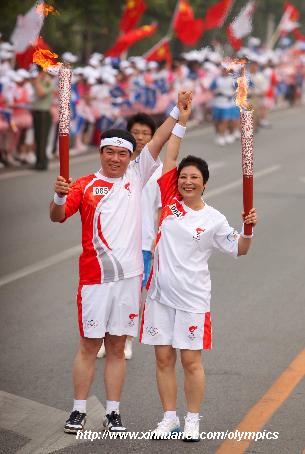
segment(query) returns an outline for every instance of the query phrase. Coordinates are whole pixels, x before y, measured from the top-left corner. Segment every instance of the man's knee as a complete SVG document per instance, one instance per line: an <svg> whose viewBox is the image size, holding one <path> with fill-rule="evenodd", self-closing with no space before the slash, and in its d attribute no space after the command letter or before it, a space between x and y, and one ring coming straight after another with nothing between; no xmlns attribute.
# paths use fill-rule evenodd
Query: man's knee
<svg viewBox="0 0 305 454"><path fill-rule="evenodd" d="M102 344L102 339L98 339L88 338L83 337L80 341L80 353L87 356L89 355L96 356L96 355L100 348Z"/></svg>
<svg viewBox="0 0 305 454"><path fill-rule="evenodd" d="M105 342L106 358L113 357L111 358L122 359L124 358L124 351L126 339L126 336L117 336L107 335L106 333Z"/></svg>

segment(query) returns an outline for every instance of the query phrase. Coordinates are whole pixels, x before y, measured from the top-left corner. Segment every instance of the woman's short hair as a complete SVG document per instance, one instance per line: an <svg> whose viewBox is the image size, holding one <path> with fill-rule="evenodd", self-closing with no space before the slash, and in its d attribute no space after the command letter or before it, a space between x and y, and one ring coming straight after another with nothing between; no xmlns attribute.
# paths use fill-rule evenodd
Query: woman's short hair
<svg viewBox="0 0 305 454"><path fill-rule="evenodd" d="M195 156L189 155L188 156L182 159L178 167L178 178L183 168L190 166L193 166L197 168L201 173L203 178L203 182L206 184L209 178L209 171L207 162L203 159Z"/></svg>

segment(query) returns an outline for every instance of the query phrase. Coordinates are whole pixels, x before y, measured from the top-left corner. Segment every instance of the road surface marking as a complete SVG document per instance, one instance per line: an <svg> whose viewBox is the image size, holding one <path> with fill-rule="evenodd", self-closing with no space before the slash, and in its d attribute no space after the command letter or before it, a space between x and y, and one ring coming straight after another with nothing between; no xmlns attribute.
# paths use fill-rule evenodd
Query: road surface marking
<svg viewBox="0 0 305 454"><path fill-rule="evenodd" d="M0 287L1 287L14 281L27 276L56 264L57 264L78 254L80 254L82 249L80 245L78 245L66 250L40 261L21 269L20 270L7 275L0 278Z"/></svg>
<svg viewBox="0 0 305 454"><path fill-rule="evenodd" d="M1 287L19 279L25 277L48 267L59 263L65 260L73 257L81 253L81 246L75 246L71 248L47 258L34 264L21 269L20 270L4 276L0 280L0 287ZM213 197L228 191L229 190L238 187L242 184L242 179L235 180L236 181L207 192L205 197ZM264 169L255 173L254 178L256 180L276 171L282 167L278 165L274 165L274 166ZM226 165L222 162L216 162L210 165L210 169L214 169Z"/></svg>
<svg viewBox="0 0 305 454"><path fill-rule="evenodd" d="M262 431L263 428L272 416L285 401L298 384L305 376L305 349L300 353L299 353L286 369L271 386L267 392L262 397L250 410L232 432L236 430L240 432L257 432ZM227 439L220 445L215 454L242 454L247 450L252 440L242 440L240 441Z"/></svg>
<svg viewBox="0 0 305 454"><path fill-rule="evenodd" d="M15 395L0 391L0 405L1 409L0 418L0 427L17 433L31 439L31 440L16 452L16 454L45 454L75 445L79 442L75 436L63 433L63 426L68 416L68 412ZM105 410L103 406L95 396L91 396L87 401L88 409L88 416L86 428L97 431L101 430L101 425Z"/></svg>
<svg viewBox="0 0 305 454"><path fill-rule="evenodd" d="M242 185L242 179L238 179L226 185L211 190L206 192L206 193L203 198L213 197L217 195L221 194L227 191L238 187ZM265 176L277 171L282 167L279 165L275 165L270 167L269 167L262 170L254 173L254 182L258 179Z"/></svg>

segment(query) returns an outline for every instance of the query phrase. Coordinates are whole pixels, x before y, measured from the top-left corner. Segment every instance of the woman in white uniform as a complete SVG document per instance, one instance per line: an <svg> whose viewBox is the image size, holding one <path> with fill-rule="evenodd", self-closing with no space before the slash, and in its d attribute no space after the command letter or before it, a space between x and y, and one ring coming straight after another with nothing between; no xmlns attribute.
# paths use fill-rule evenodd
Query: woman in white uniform
<svg viewBox="0 0 305 454"><path fill-rule="evenodd" d="M165 415L154 432L156 439L180 431L180 423L176 413L177 388L175 367L176 361L176 348L180 349L181 361L184 372L184 388L188 412L185 419L184 440L199 441L199 414L204 392L204 372L201 360L201 350L210 349L212 344L212 333L210 311L211 282L208 266L208 260L215 248L234 257L248 254L252 239L230 227L224 215L206 203L202 198L209 176L208 164L200 158L192 156L183 159L177 168L177 160L181 143L191 111L191 96L185 111L179 104L179 121L174 128L168 144L161 177L158 181L161 190L162 208L159 230L157 236L154 264L140 330L140 343L155 345L157 385ZM253 207L248 216L242 215L244 223L256 225L256 212Z"/></svg>

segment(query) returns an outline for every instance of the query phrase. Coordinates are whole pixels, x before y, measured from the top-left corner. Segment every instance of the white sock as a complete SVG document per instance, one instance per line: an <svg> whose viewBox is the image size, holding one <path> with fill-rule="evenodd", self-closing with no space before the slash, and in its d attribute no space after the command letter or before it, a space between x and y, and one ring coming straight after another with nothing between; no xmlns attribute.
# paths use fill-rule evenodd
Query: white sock
<svg viewBox="0 0 305 454"><path fill-rule="evenodd" d="M164 419L175 419L177 416L176 411L168 411L164 412Z"/></svg>
<svg viewBox="0 0 305 454"><path fill-rule="evenodd" d="M74 399L73 411L77 410L78 411L81 413L86 413L86 400L78 400Z"/></svg>
<svg viewBox="0 0 305 454"><path fill-rule="evenodd" d="M106 414L109 414L113 412L111 411L115 411L119 412L119 408L120 402L116 401L111 401L107 400L106 403Z"/></svg>
<svg viewBox="0 0 305 454"><path fill-rule="evenodd" d="M198 420L199 418L199 413L197 413L187 412L187 414L186 418L190 420Z"/></svg>

